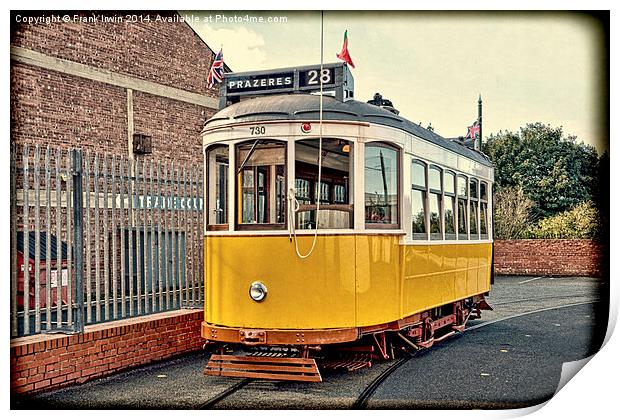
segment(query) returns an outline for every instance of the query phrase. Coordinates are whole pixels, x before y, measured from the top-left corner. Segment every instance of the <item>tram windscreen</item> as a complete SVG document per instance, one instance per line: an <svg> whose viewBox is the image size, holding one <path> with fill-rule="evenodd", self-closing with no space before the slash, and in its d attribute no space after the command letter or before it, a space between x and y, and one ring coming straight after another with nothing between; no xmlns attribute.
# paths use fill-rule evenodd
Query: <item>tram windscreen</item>
<svg viewBox="0 0 620 420"><path fill-rule="evenodd" d="M351 154L352 146L350 142L337 139L323 138L321 148L318 139L306 139L297 141L295 147L295 193L299 208L296 214L296 229L313 229L318 225L318 229L342 229L351 228L353 224L353 208L349 190L351 167ZM319 152L322 148L321 171L321 181L318 185ZM316 212L316 207L317 199L320 200L318 218Z"/></svg>
<svg viewBox="0 0 620 420"><path fill-rule="evenodd" d="M285 162L286 150L284 144L276 141L262 140L244 143L237 146L238 208L238 221L239 227L258 224L267 225L271 228L278 229L285 228L286 195L285 180Z"/></svg>

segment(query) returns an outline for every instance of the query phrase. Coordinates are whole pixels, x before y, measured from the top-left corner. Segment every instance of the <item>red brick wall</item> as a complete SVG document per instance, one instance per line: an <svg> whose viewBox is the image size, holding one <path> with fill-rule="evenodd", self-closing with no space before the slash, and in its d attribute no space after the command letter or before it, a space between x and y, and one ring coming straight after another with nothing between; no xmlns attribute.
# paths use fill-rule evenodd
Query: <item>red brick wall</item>
<svg viewBox="0 0 620 420"><path fill-rule="evenodd" d="M94 23L62 22L46 24L34 24L16 23L16 19L12 19L11 44L17 46L30 49L44 54L119 73L135 76L142 79L181 89L216 97L220 91L207 88L206 78L215 54L210 49L186 23L156 21L157 15L174 17L176 13L172 11L154 13L144 11L136 13L144 19L133 22L125 18L125 14L118 14L124 20L118 23L105 23L101 21ZM115 12L94 12L95 15L114 16ZM40 16L45 13L39 12L24 13L20 12L21 16L31 15ZM64 15L58 12L45 14ZM80 13L86 17L92 13ZM144 21L148 15L150 22ZM68 13L72 16L79 13Z"/></svg>
<svg viewBox="0 0 620 420"><path fill-rule="evenodd" d="M600 276L602 271L602 259L603 247L599 242L590 240L557 240L546 239L542 240L495 240L495 273L503 275L531 275L554 276Z"/></svg>
<svg viewBox="0 0 620 420"><path fill-rule="evenodd" d="M83 382L136 366L150 363L200 349L205 341L200 335L200 325L203 319L203 310L183 310L146 316L87 327L84 333L70 336L48 335L39 335L12 340L10 348L11 368L11 392L21 394L41 391Z"/></svg>
<svg viewBox="0 0 620 420"><path fill-rule="evenodd" d="M206 80L214 53L185 22L155 22L153 13L151 22L89 23L68 23L32 24L16 23L14 17L11 27L11 45L36 51L51 56L206 96L218 97L219 87L208 89ZM19 145L26 143L56 146L82 147L94 151L128 155L128 140L127 89L11 60L11 138ZM133 90L134 133L152 136L153 153L147 159L181 162L202 169L201 143L198 137L204 123L217 110L177 100ZM174 12L161 12L167 16L175 16ZM44 12L31 12L40 17Z"/></svg>

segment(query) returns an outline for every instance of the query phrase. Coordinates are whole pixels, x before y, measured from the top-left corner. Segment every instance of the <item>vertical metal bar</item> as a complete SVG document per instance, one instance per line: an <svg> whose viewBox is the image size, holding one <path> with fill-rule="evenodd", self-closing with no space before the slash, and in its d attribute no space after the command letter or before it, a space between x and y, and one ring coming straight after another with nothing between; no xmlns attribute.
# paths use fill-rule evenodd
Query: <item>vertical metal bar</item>
<svg viewBox="0 0 620 420"><path fill-rule="evenodd" d="M110 320L110 277L109 254L109 219L108 214L109 210L108 167L108 155L106 152L103 157L103 199L104 197L103 214L104 218L103 225L103 234L104 270L104 318L106 321Z"/></svg>
<svg viewBox="0 0 620 420"><path fill-rule="evenodd" d="M158 244L157 250L158 256L158 310L161 311L163 307L163 284L162 280L163 272L163 262L164 256L163 250L162 227L162 210L164 203L164 195L162 191L161 177L162 175L161 168L161 164L157 163L157 184L158 196L157 203L158 201L157 212L158 226L157 230Z"/></svg>
<svg viewBox="0 0 620 420"><path fill-rule="evenodd" d="M34 285L35 297L35 333L41 333L41 327L40 288L40 256L41 252L40 231L40 158L40 147L37 143L35 147L34 162L34 176L35 198L33 213L34 218L35 240L35 270L34 275L35 281Z"/></svg>
<svg viewBox="0 0 620 420"><path fill-rule="evenodd" d="M29 146L25 144L23 151L23 164L24 178L23 185L23 215L24 231L23 235L24 241L23 258L24 262L23 267L24 274L23 299L23 303L24 317L23 321L24 329L24 335L30 334L30 256L29 205Z"/></svg>
<svg viewBox="0 0 620 420"><path fill-rule="evenodd" d="M86 250L86 272L85 276L86 296L86 323L92 323L92 284L91 279L92 275L91 258L92 260L91 244L92 230L91 226L90 203L92 195L90 182L91 178L90 174L91 170L90 165L90 153L87 149L85 157L85 174L84 172L86 194L87 198L84 204L86 216L86 244L85 242Z"/></svg>
<svg viewBox="0 0 620 420"><path fill-rule="evenodd" d="M128 165L128 185L127 183L128 190L127 194L128 198L128 227L129 237L128 241L129 263L129 316L133 316L133 286L134 276L133 257L134 245L133 241L134 233L134 217L133 213L134 199L134 180L133 176L135 173L134 160L129 158Z"/></svg>
<svg viewBox="0 0 620 420"><path fill-rule="evenodd" d="M121 299L120 303L121 307L121 317L125 318L126 314L125 297L126 282L125 273L125 231L124 190L124 179L125 175L124 170L124 161L122 157L119 160L119 176L118 180L119 184L120 206L120 214L119 218L120 222L120 237L121 241L120 248L120 266L121 280Z"/></svg>
<svg viewBox="0 0 620 420"><path fill-rule="evenodd" d="M178 194L176 190L178 186L175 181L175 172L178 173L178 164L176 168L173 162L171 168L170 182L171 188L171 210L170 214L171 218L171 258L172 278L171 276L172 284L172 304L173 308L177 307L176 285L178 269L178 260L177 256L178 246L178 238L175 218L175 214L178 211L175 204Z"/></svg>
<svg viewBox="0 0 620 420"><path fill-rule="evenodd" d="M117 298L118 300L117 285L118 278L117 271L117 243L116 234L117 230L116 219L116 180L117 182L116 173L116 155L112 155L111 182L111 222L112 244L112 251L111 255L112 263L112 315L114 319L118 318L118 305Z"/></svg>
<svg viewBox="0 0 620 420"><path fill-rule="evenodd" d="M10 195L11 211L10 219L11 229L11 314L11 337L16 337L18 334L17 312L18 308L17 301L17 278L18 274L17 267L17 207L16 203L17 199L16 183L17 171L16 165L17 153L17 148L15 143L11 143L10 165L11 187Z"/></svg>
<svg viewBox="0 0 620 420"><path fill-rule="evenodd" d="M189 280L188 275L189 258L187 258L187 254L189 243L189 219L191 216L191 208L188 190L187 179L187 168L184 167L183 170L182 180L183 184L183 194L185 205L183 229L185 232L185 258L183 259L184 263L184 276L185 282L184 286L185 298L185 306L190 306Z"/></svg>
<svg viewBox="0 0 620 420"><path fill-rule="evenodd" d="M142 159L142 197L141 201L142 213L142 240L141 245L142 257L142 266L141 271L143 272L144 290L144 313L146 314L150 313L149 290L148 284L149 282L149 272L148 267L150 267L148 259L148 253L147 248L148 244L147 240L148 210L148 201L146 159Z"/></svg>
<svg viewBox="0 0 620 420"><path fill-rule="evenodd" d="M152 312L155 312L156 305L155 276L156 271L155 262L156 262L155 255L155 206L155 201L157 194L154 188L154 180L153 161L151 160L149 164L150 188L149 188L151 199L151 207L149 212L151 225L150 236L150 254L151 256L149 269L150 269L151 294L152 300L151 304Z"/></svg>
<svg viewBox="0 0 620 420"><path fill-rule="evenodd" d="M57 287L56 312L56 324L57 328L61 328L62 324L62 288L63 270L62 266L63 262L61 228L62 201L61 180L61 163L62 153L59 146L56 151L55 167L56 191L56 252L57 258L56 262L57 276L56 289ZM68 273L68 266L67 268L67 275Z"/></svg>
<svg viewBox="0 0 620 420"><path fill-rule="evenodd" d="M195 260L194 251L195 234L194 229L194 221L195 213L193 208L194 198L195 196L194 193L193 176L194 170L188 171L189 193L190 198L192 203L190 207L189 214L189 235L188 239L190 255L188 259L191 261L191 298L192 306L195 306L196 302L196 292L195 288L196 282L196 273L197 265Z"/></svg>
<svg viewBox="0 0 620 420"><path fill-rule="evenodd" d="M67 322L69 327L73 326L73 290L74 268L72 260L72 234L72 208L71 201L73 188L72 183L73 179L72 175L71 154L67 150L66 163L66 216L67 224L66 228L67 248L67 265L68 269L67 284Z"/></svg>
<svg viewBox="0 0 620 420"><path fill-rule="evenodd" d="M99 183L100 179L99 162L99 153L95 153L93 168L94 198L95 196L94 213L94 238L95 252L95 322L101 322L101 282L100 273L101 269L100 260L100 218L99 214L100 206L99 207L100 198Z"/></svg>
<svg viewBox="0 0 620 420"><path fill-rule="evenodd" d="M46 306L46 331L51 330L51 306L52 302L51 298L52 294L51 285L51 180L50 157L50 147L49 144L46 148L45 159L45 200L46 240L46 249L45 254L46 260L46 283L45 281L46 298L45 302Z"/></svg>
<svg viewBox="0 0 620 420"><path fill-rule="evenodd" d="M138 160L135 160L135 180L136 178L134 194L135 192L135 206L136 210L135 214L136 240L136 270L137 286L136 290L137 300L137 315L142 315L142 275L143 261L142 254L143 248L141 244L141 238L142 232L140 218L142 212L140 211L141 205L140 200L141 190L143 185L139 171L140 167Z"/></svg>
<svg viewBox="0 0 620 420"><path fill-rule="evenodd" d="M197 173L197 190L196 194L197 202L196 201L197 208L196 212L198 229L197 238L198 254L197 258L199 270L198 279L198 300L202 305L204 301L204 258L204 243L203 239L204 233L204 219L203 215L204 209L200 209L201 201L202 201L204 207L204 181L203 170L200 169L196 171Z"/></svg>
<svg viewBox="0 0 620 420"><path fill-rule="evenodd" d="M84 331L84 311L83 299L84 295L83 280L83 237L84 233L83 226L83 199L82 176L82 151L79 149L73 149L73 213L74 229L75 263L75 277L76 313L75 330L80 333Z"/></svg>
<svg viewBox="0 0 620 420"><path fill-rule="evenodd" d="M169 225L168 220L169 201L168 190L168 168L166 163L164 163L164 171L163 180L164 186L163 190L164 194L164 207L163 211L164 233L164 239L161 245L163 252L164 269L165 277L165 292L166 310L170 310L169 291L169 275L168 252L169 248L168 233L168 229Z"/></svg>

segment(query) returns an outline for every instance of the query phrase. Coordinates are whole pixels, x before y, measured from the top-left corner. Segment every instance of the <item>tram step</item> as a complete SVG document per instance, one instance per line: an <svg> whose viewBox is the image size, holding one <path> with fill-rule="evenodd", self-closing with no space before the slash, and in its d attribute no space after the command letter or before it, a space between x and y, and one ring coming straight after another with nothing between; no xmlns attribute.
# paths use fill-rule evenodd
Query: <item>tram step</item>
<svg viewBox="0 0 620 420"><path fill-rule="evenodd" d="M203 373L208 376L222 376L277 380L311 382L321 382L322 379L316 363L314 359L304 358L264 357L227 355L215 355L214 353L211 357Z"/></svg>
<svg viewBox="0 0 620 420"><path fill-rule="evenodd" d="M364 368L372 366L372 359L371 355L362 355L364 356L350 357L344 357L339 359L325 360L320 363L322 369L339 370L355 371Z"/></svg>

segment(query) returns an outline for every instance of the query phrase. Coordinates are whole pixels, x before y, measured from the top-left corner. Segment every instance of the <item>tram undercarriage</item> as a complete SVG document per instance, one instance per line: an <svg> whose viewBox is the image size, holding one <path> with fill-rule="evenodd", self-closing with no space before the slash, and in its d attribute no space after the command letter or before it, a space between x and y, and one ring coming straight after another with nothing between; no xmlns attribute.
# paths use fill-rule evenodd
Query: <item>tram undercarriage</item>
<svg viewBox="0 0 620 420"><path fill-rule="evenodd" d="M470 298L432 309L389 323L366 327L332 330L295 331L291 330L268 330L233 328L224 328L202 323L203 337L211 337L204 346L212 346L213 353L204 371L204 375L291 381L322 382L321 370L343 370L352 371L371 366L375 361L390 360L425 349L465 330L466 323L471 319L480 319L481 310L493 310L482 294Z"/></svg>

